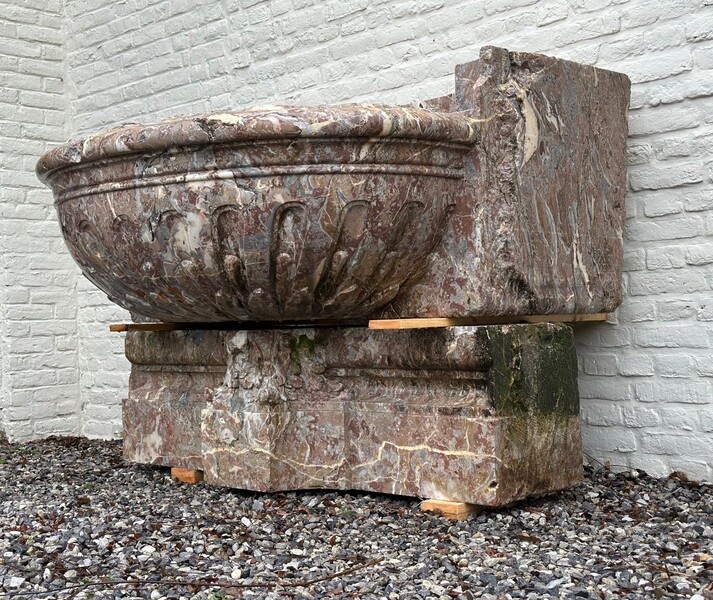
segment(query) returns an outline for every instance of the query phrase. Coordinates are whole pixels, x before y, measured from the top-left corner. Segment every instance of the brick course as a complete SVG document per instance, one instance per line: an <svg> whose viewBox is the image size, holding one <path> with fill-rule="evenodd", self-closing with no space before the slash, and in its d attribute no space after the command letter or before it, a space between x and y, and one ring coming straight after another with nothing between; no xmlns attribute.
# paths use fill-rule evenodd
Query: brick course
<svg viewBox="0 0 713 600"><path fill-rule="evenodd" d="M33 165L39 154L67 137L66 117L69 109L64 86L65 69L62 45L65 36L62 4L56 1L24 2L21 7L13 0L0 0L0 168L0 425L11 439L26 439L53 434L78 434L80 429L79 357L77 351L77 270L64 247L52 205L52 195L34 178Z"/></svg>

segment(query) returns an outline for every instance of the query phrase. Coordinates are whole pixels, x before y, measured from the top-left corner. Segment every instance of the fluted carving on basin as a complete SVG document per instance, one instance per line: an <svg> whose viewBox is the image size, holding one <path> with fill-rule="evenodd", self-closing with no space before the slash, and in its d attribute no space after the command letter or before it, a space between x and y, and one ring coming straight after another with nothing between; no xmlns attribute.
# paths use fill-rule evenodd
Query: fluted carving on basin
<svg viewBox="0 0 713 600"><path fill-rule="evenodd" d="M378 236L365 228L370 206L363 200L348 201L328 220L332 227L324 227L314 216L327 210L327 201L316 211L303 202L291 200L275 206L266 233L236 237L236 232L247 232L246 216L241 206L221 206L211 216L215 261L229 289L226 294L238 301L249 318L274 320L289 319L330 318L345 314L360 316L393 298L440 239L446 218L447 206L443 206L443 215L424 226L425 205L418 201L406 202Z"/></svg>
<svg viewBox="0 0 713 600"><path fill-rule="evenodd" d="M363 316L391 300L405 283L416 277L427 264L427 257L442 236L451 204L444 198L427 203L411 199L386 211L366 200L346 198L340 190L319 202L294 201L284 190L277 194L279 200L257 218L255 212L238 203L222 204L208 213L155 209L147 219L139 220L127 214L116 214L109 227L99 227L76 210L77 225L69 225L63 218L63 229L73 230L72 253L86 275L98 288L111 290L110 299L128 309L163 320L305 320ZM266 202L264 195L255 194L255 202ZM376 211L380 225L374 227Z"/></svg>
<svg viewBox="0 0 713 600"><path fill-rule="evenodd" d="M239 206L230 205L221 207L214 212L211 219L212 227L211 231L213 244L216 254L216 262L221 272L234 300L240 309L247 312L248 297L250 292L248 286L246 269L239 244L241 240L229 232L242 231L242 224L240 220L242 212ZM220 291L216 295L222 295Z"/></svg>
<svg viewBox="0 0 713 600"><path fill-rule="evenodd" d="M356 200L346 204L341 213L334 242L330 247L325 260L325 265L321 272L320 279L314 291L315 300L320 304L326 307L333 305L344 292L349 290L353 287L352 279L342 276L349 271L349 265L360 242L367 234L365 230L365 224L368 208L367 202Z"/></svg>
<svg viewBox="0 0 713 600"><path fill-rule="evenodd" d="M366 106L307 109L274 109L170 121L156 126L134 126L124 135L106 134L47 153L37 168L53 188L67 245L88 277L116 303L138 315L163 321L296 321L366 317L374 313L423 273L444 231L449 206L457 201L465 157L475 140L475 128L470 118L414 108Z"/></svg>
<svg viewBox="0 0 713 600"><path fill-rule="evenodd" d="M310 260L310 255L307 207L302 202L290 201L279 206L274 210L270 226L269 281L274 303L280 312L292 312L294 308L311 311L314 307L314 299L310 291L309 279L313 276L314 262Z"/></svg>

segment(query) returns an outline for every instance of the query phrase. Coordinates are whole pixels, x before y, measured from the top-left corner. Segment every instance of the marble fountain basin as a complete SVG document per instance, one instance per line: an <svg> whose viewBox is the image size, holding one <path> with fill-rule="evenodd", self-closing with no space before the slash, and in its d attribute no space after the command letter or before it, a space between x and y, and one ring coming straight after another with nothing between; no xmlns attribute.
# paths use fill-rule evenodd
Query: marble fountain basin
<svg viewBox="0 0 713 600"><path fill-rule="evenodd" d="M358 318L371 314L420 277L440 240L463 173L464 158L475 144L476 121L464 114L416 108L353 104L313 108L273 107L169 119L154 125L127 125L55 148L43 156L37 166L39 178L53 189L63 235L72 254L85 275L120 306L149 319L180 322L293 321Z"/></svg>
<svg viewBox="0 0 713 600"><path fill-rule="evenodd" d="M477 60L456 66L453 92L411 108L368 105L298 108L275 107L171 119L155 125L128 125L51 150L38 162L38 175L54 190L61 228L71 251L87 277L137 318L196 323L175 331L128 331L125 352L132 364L128 395L122 404L125 457L131 461L204 471L206 483L262 491L314 488L366 490L501 507L528 496L548 493L577 484L583 475L576 358L572 328L549 323L381 331L337 325L365 317L488 317L609 312L621 299L629 79L624 75L549 57L486 46ZM277 327L274 322L323 321L336 327ZM237 327L232 321L263 321L263 327Z"/></svg>

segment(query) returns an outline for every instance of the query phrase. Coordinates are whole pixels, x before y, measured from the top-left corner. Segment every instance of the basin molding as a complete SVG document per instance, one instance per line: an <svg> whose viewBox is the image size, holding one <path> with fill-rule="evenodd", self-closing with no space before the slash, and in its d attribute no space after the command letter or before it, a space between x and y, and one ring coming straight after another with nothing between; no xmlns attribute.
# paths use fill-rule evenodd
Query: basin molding
<svg viewBox="0 0 713 600"><path fill-rule="evenodd" d="M477 131L477 122L462 114L441 113L423 108L345 105L308 108L274 107L169 120L156 125L132 125L62 146L47 153L38 164L39 176L53 188L63 233L71 252L87 277L120 305L145 318L168 321L295 321L368 317L424 273L430 254L440 241Z"/></svg>

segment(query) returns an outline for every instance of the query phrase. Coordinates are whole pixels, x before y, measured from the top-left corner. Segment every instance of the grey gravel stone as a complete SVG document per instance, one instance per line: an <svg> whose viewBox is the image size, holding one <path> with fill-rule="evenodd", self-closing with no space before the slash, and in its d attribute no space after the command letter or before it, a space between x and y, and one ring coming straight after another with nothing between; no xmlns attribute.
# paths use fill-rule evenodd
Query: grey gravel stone
<svg viewBox="0 0 713 600"><path fill-rule="evenodd" d="M528 502L497 512L484 512L459 523L421 512L417 500L371 494L310 491L268 495L173 482L167 469L123 464L119 443L67 438L14 446L0 443L0 598L83 599L136 598L158 600L253 598L266 599L290 598L439 599L589 598L597 600L667 598L713 600L713 487L672 479L655 480L636 470L619 475L605 470L587 470L585 482L574 490Z"/></svg>

